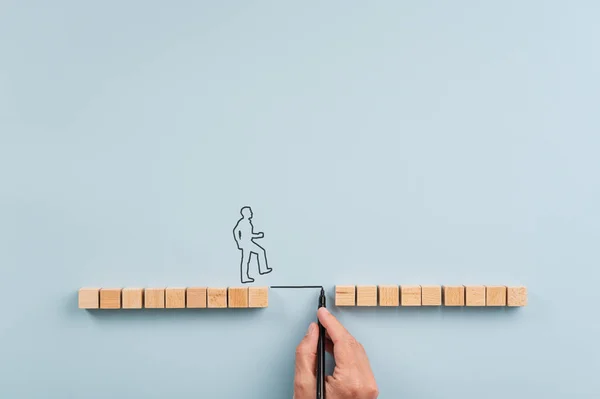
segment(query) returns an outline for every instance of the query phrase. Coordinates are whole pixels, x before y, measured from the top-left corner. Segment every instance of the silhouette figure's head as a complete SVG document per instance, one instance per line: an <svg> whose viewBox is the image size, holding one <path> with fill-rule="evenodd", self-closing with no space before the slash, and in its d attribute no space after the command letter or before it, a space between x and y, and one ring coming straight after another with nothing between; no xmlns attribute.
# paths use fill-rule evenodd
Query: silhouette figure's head
<svg viewBox="0 0 600 399"><path fill-rule="evenodd" d="M241 215L245 218L248 219L252 219L253 215L253 213L250 207L248 206L244 206L240 211Z"/></svg>

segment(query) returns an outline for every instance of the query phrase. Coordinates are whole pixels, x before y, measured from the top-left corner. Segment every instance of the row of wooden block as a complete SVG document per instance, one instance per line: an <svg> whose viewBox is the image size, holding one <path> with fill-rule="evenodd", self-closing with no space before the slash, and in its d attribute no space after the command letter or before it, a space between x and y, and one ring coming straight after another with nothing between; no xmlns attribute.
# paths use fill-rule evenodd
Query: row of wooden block
<svg viewBox="0 0 600 399"><path fill-rule="evenodd" d="M151 308L155 309L164 308L264 308L268 307L268 287L236 287L222 288L191 287L187 288L80 288L78 303L80 309L132 309Z"/></svg>
<svg viewBox="0 0 600 399"><path fill-rule="evenodd" d="M463 286L417 285L362 285L356 286L345 285L335 287L335 306L385 306L389 307L406 306L441 306L443 301L444 306L498 306L521 307L527 305L527 287L493 286Z"/></svg>

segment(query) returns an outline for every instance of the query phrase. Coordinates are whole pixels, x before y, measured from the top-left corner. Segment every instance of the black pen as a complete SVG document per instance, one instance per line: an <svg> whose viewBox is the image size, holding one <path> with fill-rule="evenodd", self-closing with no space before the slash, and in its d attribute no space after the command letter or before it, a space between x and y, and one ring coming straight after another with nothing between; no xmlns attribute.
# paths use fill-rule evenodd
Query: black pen
<svg viewBox="0 0 600 399"><path fill-rule="evenodd" d="M318 399L325 399L325 329L323 325L318 321L319 330L319 334L317 352L318 359L317 360L317 388L316 397ZM319 304L317 308L326 307L326 299L325 292L323 288L321 288L321 292L319 298Z"/></svg>

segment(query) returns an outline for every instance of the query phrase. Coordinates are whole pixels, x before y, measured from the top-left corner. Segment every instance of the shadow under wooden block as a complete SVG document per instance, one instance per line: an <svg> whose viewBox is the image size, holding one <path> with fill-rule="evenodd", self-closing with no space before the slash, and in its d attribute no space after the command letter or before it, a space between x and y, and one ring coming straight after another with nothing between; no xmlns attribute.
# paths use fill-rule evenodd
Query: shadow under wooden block
<svg viewBox="0 0 600 399"><path fill-rule="evenodd" d="M227 308L227 288L207 288L207 308Z"/></svg>
<svg viewBox="0 0 600 399"><path fill-rule="evenodd" d="M501 306L502 307L506 306L507 300L507 286L486 286L486 306L491 307Z"/></svg>
<svg viewBox="0 0 600 399"><path fill-rule="evenodd" d="M377 290L377 285L365 285L361 286L356 286L356 302L357 306L377 306L378 299Z"/></svg>
<svg viewBox="0 0 600 399"><path fill-rule="evenodd" d="M379 305L385 307L399 307L399 285L379 285Z"/></svg>
<svg viewBox="0 0 600 399"><path fill-rule="evenodd" d="M485 286L466 286L465 288L466 306L471 307L475 306L480 307L486 306L486 290Z"/></svg>
<svg viewBox="0 0 600 399"><path fill-rule="evenodd" d="M422 306L442 306L442 289L440 285L429 285L421 287L422 295Z"/></svg>
<svg viewBox="0 0 600 399"><path fill-rule="evenodd" d="M401 306L421 306L421 299L422 301L421 294L422 296L421 290L421 286L409 286L401 285L400 290L400 296Z"/></svg>
<svg viewBox="0 0 600 399"><path fill-rule="evenodd" d="M249 308L268 308L269 291L269 287L249 287L248 295L249 299Z"/></svg>
<svg viewBox="0 0 600 399"><path fill-rule="evenodd" d="M522 307L527 305L527 287L507 287L507 306L512 307Z"/></svg>
<svg viewBox="0 0 600 399"><path fill-rule="evenodd" d="M464 286L444 286L444 306L465 306L465 301Z"/></svg>
<svg viewBox="0 0 600 399"><path fill-rule="evenodd" d="M101 288L100 291L100 309L121 309L121 288Z"/></svg>
<svg viewBox="0 0 600 399"><path fill-rule="evenodd" d="M355 306L355 285L350 286L346 285L347 286L335 286L335 306Z"/></svg>
<svg viewBox="0 0 600 399"><path fill-rule="evenodd" d="M249 300L248 293L248 287L229 287L228 290L228 308L248 308L248 298Z"/></svg>
<svg viewBox="0 0 600 399"><path fill-rule="evenodd" d="M144 292L144 307L151 309L161 309L165 307L165 288L146 288Z"/></svg>
<svg viewBox="0 0 600 399"><path fill-rule="evenodd" d="M81 309L98 309L100 305L100 301L99 296L100 288L95 288L85 287L79 289L78 294L78 307Z"/></svg>
<svg viewBox="0 0 600 399"><path fill-rule="evenodd" d="M167 287L165 291L165 307L173 309L181 309L186 307L186 289L184 288Z"/></svg>
<svg viewBox="0 0 600 399"><path fill-rule="evenodd" d="M141 309L143 306L143 288L124 288L122 291L122 309Z"/></svg>
<svg viewBox="0 0 600 399"><path fill-rule="evenodd" d="M207 287L188 287L187 290L187 308L207 308Z"/></svg>

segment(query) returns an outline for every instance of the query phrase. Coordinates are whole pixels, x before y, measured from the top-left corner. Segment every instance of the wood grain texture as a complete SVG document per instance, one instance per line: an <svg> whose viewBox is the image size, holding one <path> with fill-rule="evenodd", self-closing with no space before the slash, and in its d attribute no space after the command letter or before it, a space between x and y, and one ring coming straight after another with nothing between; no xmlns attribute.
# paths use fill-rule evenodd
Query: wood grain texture
<svg viewBox="0 0 600 399"><path fill-rule="evenodd" d="M355 306L355 285L341 285L335 287L335 306Z"/></svg>
<svg viewBox="0 0 600 399"><path fill-rule="evenodd" d="M362 285L356 287L356 302L357 306L377 306L378 300L377 289L377 285Z"/></svg>
<svg viewBox="0 0 600 399"><path fill-rule="evenodd" d="M421 287L422 293L422 306L442 306L442 287L439 285L427 285Z"/></svg>
<svg viewBox="0 0 600 399"><path fill-rule="evenodd" d="M143 292L144 292L143 288L138 288L126 287L128 288L123 288L122 293L122 309L141 309L143 306Z"/></svg>
<svg viewBox="0 0 600 399"><path fill-rule="evenodd" d="M486 290L485 286L466 286L465 289L466 302L466 306L473 307L486 306Z"/></svg>
<svg viewBox="0 0 600 399"><path fill-rule="evenodd" d="M527 305L527 288L522 286L517 287L507 287L507 306L512 307L522 307Z"/></svg>
<svg viewBox="0 0 600 399"><path fill-rule="evenodd" d="M165 308L186 308L186 288L176 287L167 287L165 291Z"/></svg>
<svg viewBox="0 0 600 399"><path fill-rule="evenodd" d="M227 288L207 288L207 308L227 308Z"/></svg>
<svg viewBox="0 0 600 399"><path fill-rule="evenodd" d="M230 287L228 290L228 308L248 308L249 304L249 291L248 287Z"/></svg>
<svg viewBox="0 0 600 399"><path fill-rule="evenodd" d="M400 285L400 296L401 306L421 306L422 300L421 296L422 296L421 286L416 285Z"/></svg>
<svg viewBox="0 0 600 399"><path fill-rule="evenodd" d="M507 300L507 286L486 286L486 306L490 307L499 306L506 306Z"/></svg>
<svg viewBox="0 0 600 399"><path fill-rule="evenodd" d="M100 309L121 309L121 288L102 288L100 291Z"/></svg>
<svg viewBox="0 0 600 399"><path fill-rule="evenodd" d="M379 305L386 307L391 307L389 306L395 307L399 306L399 301L400 296L399 293L399 285L379 285Z"/></svg>
<svg viewBox="0 0 600 399"><path fill-rule="evenodd" d="M464 286L444 286L444 306L465 306L465 301Z"/></svg>
<svg viewBox="0 0 600 399"><path fill-rule="evenodd" d="M269 303L269 287L255 287L253 286L248 288L249 308L267 308Z"/></svg>
<svg viewBox="0 0 600 399"><path fill-rule="evenodd" d="M78 307L81 309L98 309L100 305L100 301L99 296L100 289L98 288L84 287L79 289L78 294Z"/></svg>
<svg viewBox="0 0 600 399"><path fill-rule="evenodd" d="M144 308L152 308L156 309L165 307L165 288L146 288L144 292Z"/></svg>
<svg viewBox="0 0 600 399"><path fill-rule="evenodd" d="M188 287L186 291L186 304L187 308L207 308L207 287Z"/></svg>

